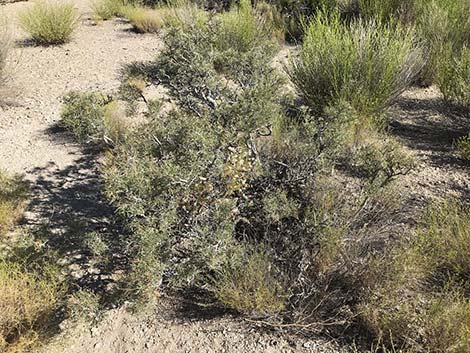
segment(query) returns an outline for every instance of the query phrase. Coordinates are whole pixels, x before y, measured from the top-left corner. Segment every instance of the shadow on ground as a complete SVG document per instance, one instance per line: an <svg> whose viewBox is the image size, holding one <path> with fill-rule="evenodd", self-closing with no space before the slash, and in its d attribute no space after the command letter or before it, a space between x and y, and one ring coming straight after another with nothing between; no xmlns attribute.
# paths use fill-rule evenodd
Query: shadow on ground
<svg viewBox="0 0 470 353"><path fill-rule="evenodd" d="M470 191L468 174L470 169L469 161L462 158L456 150L455 144L458 139L468 134L470 130L470 109L448 103L438 96L418 98L402 97L396 103L391 111L392 120L390 126L391 133L399 138L410 150L414 151L422 163L418 168L417 173L428 178L429 184L435 184L427 187L443 195L451 191L461 195L462 201L469 202L470 198Z"/></svg>
<svg viewBox="0 0 470 353"><path fill-rule="evenodd" d="M61 266L68 268L70 288L71 292L81 289L86 289L106 297L113 291L118 277L128 266L126 253L127 236L122 226L116 219L114 210L107 202L103 194L103 181L100 176L96 148L90 148L78 154L74 164L62 169L52 162L43 168L36 168L30 172L32 200L29 206L25 224L34 230L36 238L43 241L48 252L53 253ZM70 143L71 136L57 125L46 132L58 144Z"/></svg>

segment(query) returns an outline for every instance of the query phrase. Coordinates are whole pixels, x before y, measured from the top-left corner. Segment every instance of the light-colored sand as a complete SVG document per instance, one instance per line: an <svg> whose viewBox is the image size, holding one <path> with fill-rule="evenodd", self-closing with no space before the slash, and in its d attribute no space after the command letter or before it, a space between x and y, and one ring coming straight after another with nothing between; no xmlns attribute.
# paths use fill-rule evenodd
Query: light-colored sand
<svg viewBox="0 0 470 353"><path fill-rule="evenodd" d="M0 9L13 23L12 31L17 44L11 53L11 59L16 62L11 68L12 81L9 83L19 92L15 96L16 106L0 108L0 144L1 148L0 167L11 172L25 172L28 176L34 168L42 168L52 163L59 168L65 168L81 156L80 149L72 143L62 141L50 131L59 118L61 102L61 97L70 90L100 90L108 92L117 88L119 84L118 76L122 65L138 60L148 60L154 57L161 46L161 39L155 35L140 35L129 31L129 25L115 21L102 23L95 26L89 19L90 15L87 0L76 0L74 3L82 15L81 24L75 33L71 42L61 46L42 47L24 43L28 36L15 24L18 12L33 4L29 2L22 2L4 5Z"/></svg>

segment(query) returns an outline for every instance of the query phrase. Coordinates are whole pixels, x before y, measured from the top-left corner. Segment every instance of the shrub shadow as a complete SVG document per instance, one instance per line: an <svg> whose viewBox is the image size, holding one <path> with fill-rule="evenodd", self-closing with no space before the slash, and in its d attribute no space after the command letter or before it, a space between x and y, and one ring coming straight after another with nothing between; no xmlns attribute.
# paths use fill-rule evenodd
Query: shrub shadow
<svg viewBox="0 0 470 353"><path fill-rule="evenodd" d="M54 254L60 265L67 267L71 293L82 288L102 295L104 301L112 296L113 286L116 282L116 275L126 270L127 266L126 245L128 235L121 224L114 215L115 211L106 200L103 194L104 183L100 175L97 158L98 146L91 146L81 151L74 164L61 169L55 163L50 163L44 167L32 170L30 174L34 180L31 186L32 200L28 207L28 214L35 216L25 218L24 223L32 228L36 238L44 242L47 251ZM58 125L45 131L56 144L71 143L71 136ZM103 250L98 253L93 246L98 240Z"/></svg>
<svg viewBox="0 0 470 353"><path fill-rule="evenodd" d="M445 101L441 98L419 99L400 97L392 109L393 119L390 125L391 129L391 133L400 138L405 145L414 150L426 152L434 165L438 167L451 166L454 168L468 168L468 163L455 152L455 141L469 132L470 110Z"/></svg>

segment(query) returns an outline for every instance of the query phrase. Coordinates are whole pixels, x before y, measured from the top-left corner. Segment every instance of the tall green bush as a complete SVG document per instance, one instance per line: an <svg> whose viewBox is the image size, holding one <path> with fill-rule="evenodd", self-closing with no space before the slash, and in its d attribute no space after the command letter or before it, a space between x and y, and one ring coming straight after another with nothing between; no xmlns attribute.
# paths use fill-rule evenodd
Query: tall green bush
<svg viewBox="0 0 470 353"><path fill-rule="evenodd" d="M373 114L383 110L404 90L411 84L423 66L422 50L417 42L413 31L399 25L392 26L375 21L356 21L348 24L341 21L340 14L336 12L329 14L321 12L311 22L307 29L303 44L297 58L293 60L290 75L299 92L311 107L321 113L327 106L343 102L350 104L360 114Z"/></svg>

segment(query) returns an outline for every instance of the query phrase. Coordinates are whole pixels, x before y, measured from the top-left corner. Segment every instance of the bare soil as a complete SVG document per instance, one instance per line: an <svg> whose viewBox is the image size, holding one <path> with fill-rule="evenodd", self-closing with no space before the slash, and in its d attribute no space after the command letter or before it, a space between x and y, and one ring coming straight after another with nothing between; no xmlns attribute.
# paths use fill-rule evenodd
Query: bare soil
<svg viewBox="0 0 470 353"><path fill-rule="evenodd" d="M73 283L78 287L94 290L107 290L113 282L113 275L123 266L123 249L119 249L120 226L113 221L113 211L101 195L102 185L99 175L99 159L75 143L58 125L62 95L71 90L96 90L111 92L118 87L120 70L124 64L152 59L163 45L159 35L133 33L128 24L117 20L93 25L87 0L74 0L75 5L82 15L82 21L71 42L62 46L48 47L36 46L28 41L27 35L15 24L13 33L16 45L12 51L12 80L9 85L14 89L13 103L0 108L0 168L13 173L22 173L31 184L31 202L25 218L25 225L33 227L46 224L48 238L43 240L60 255L69 267ZM196 315L190 310L183 313L166 308L141 314L134 314L123 307L109 310L97 324L72 328L65 323L62 332L42 351L75 353L96 352L104 353L129 352L340 352L339 344L318 338L306 339L261 331L229 315ZM411 193L409 223L415 222L417 214L432 200L452 197L466 202L470 201L470 181L468 161L461 159L453 147L455 139L468 132L468 112L444 103L437 89L413 89L403 95L391 110L392 121L391 132L400 139L415 158L418 166L414 172L402 180L403 186ZM116 247L110 249L104 258L92 257L84 239L76 236L84 231L95 232L115 241ZM13 20L21 10L32 4L21 2L1 5L0 10Z"/></svg>

